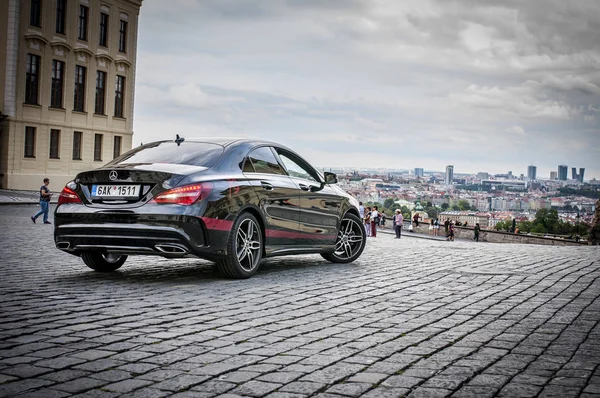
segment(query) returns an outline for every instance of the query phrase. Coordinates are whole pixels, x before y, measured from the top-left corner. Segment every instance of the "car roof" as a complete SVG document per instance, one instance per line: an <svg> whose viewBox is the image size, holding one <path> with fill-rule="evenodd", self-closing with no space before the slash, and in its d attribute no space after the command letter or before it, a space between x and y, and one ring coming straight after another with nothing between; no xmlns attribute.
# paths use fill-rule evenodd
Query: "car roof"
<svg viewBox="0 0 600 398"><path fill-rule="evenodd" d="M285 146L276 142L258 139L254 139L237 137L183 137L185 142L206 143L210 143L227 147L235 144L238 145L249 145L253 146L260 145L267 145L280 147L288 149ZM172 140L163 140L163 142L167 142Z"/></svg>

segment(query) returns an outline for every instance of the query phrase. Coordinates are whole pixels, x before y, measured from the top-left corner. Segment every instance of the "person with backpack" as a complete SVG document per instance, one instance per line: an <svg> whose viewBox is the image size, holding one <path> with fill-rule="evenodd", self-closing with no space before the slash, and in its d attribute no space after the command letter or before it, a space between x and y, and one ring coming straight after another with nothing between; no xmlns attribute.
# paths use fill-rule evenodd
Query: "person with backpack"
<svg viewBox="0 0 600 398"><path fill-rule="evenodd" d="M379 212L378 213L378 208L375 204L371 212L371 226L372 230L371 231L371 235L372 237L376 237L377 229L377 227L380 221L381 216Z"/></svg>

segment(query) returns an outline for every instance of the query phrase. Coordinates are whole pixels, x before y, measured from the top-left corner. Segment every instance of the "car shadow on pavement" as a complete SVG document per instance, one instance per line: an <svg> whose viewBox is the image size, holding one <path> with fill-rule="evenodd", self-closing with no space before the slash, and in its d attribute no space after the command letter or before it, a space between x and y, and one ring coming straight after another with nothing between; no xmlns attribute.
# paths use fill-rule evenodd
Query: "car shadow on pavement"
<svg viewBox="0 0 600 398"><path fill-rule="evenodd" d="M217 269L215 264L209 261L197 259L172 260L141 258L128 260L118 271L104 273L91 270L83 264L70 266L72 272L56 277L63 281L91 283L98 282L112 282L137 284L156 283L162 283L185 284L218 281L228 281L233 282L237 280L223 276ZM284 275L291 272L301 271L300 272L333 267L348 267L348 264L332 264L318 256L295 256L271 258L263 260L258 271L251 279L258 279L276 274Z"/></svg>

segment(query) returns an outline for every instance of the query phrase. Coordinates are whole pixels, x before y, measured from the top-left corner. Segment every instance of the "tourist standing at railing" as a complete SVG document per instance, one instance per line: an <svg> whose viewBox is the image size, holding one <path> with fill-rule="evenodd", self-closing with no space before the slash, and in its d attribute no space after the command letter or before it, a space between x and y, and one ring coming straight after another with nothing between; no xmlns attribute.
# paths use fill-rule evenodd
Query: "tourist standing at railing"
<svg viewBox="0 0 600 398"><path fill-rule="evenodd" d="M474 228L474 239L477 243L479 241L480 227L479 223L476 223L475 227Z"/></svg>
<svg viewBox="0 0 600 398"><path fill-rule="evenodd" d="M373 206L373 208L371 212L371 229L372 227L371 235L372 237L376 237L378 223L380 222L380 213L378 212L378 208L377 206Z"/></svg>
<svg viewBox="0 0 600 398"><path fill-rule="evenodd" d="M395 214L393 220L396 237L394 238L400 239L401 237L402 228L403 224L403 217L400 209L396 209Z"/></svg>

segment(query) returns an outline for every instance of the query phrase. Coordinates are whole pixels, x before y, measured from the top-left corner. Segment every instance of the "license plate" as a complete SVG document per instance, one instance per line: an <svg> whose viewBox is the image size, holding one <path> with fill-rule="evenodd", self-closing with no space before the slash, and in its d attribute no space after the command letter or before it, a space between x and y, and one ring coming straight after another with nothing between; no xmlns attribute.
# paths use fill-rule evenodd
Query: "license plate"
<svg viewBox="0 0 600 398"><path fill-rule="evenodd" d="M92 185L92 196L111 197L138 197L140 190L140 185Z"/></svg>

